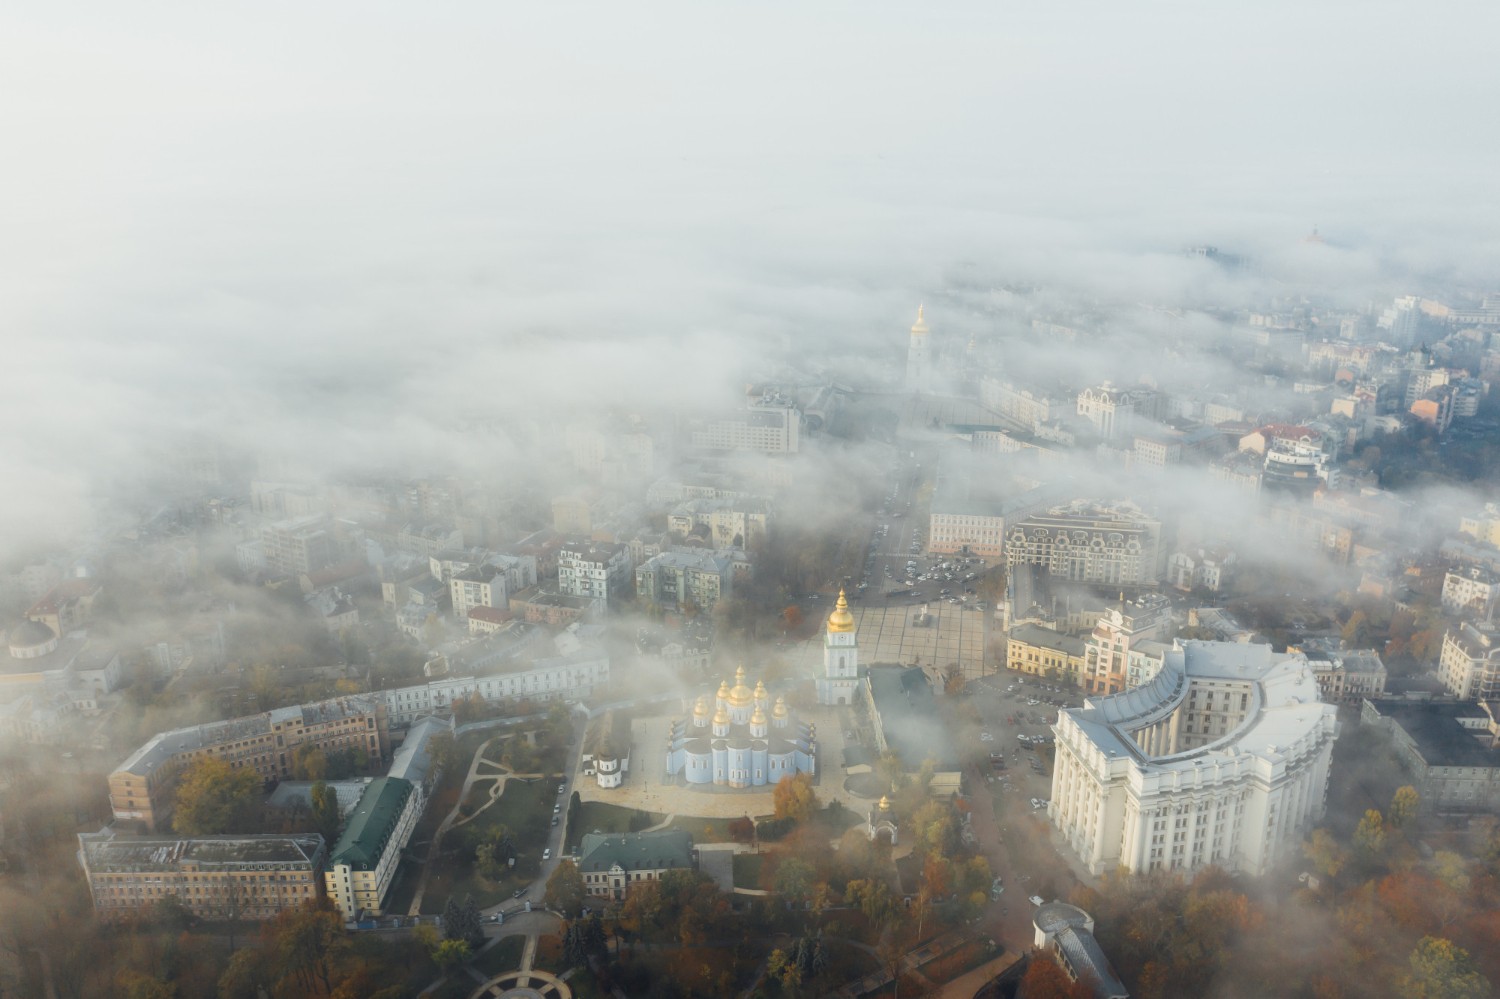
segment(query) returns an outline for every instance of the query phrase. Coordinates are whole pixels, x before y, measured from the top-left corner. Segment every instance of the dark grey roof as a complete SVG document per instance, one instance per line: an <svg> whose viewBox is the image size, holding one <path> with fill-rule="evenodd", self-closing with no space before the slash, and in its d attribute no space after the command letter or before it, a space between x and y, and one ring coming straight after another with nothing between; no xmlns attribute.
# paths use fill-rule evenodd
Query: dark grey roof
<svg viewBox="0 0 1500 999"><path fill-rule="evenodd" d="M617 865L626 872L672 869L691 869L693 865L693 843L691 835L684 830L668 830L627 834L612 833L606 834L590 833L583 836L579 852L580 857L579 870L585 873L596 873L610 870Z"/></svg>

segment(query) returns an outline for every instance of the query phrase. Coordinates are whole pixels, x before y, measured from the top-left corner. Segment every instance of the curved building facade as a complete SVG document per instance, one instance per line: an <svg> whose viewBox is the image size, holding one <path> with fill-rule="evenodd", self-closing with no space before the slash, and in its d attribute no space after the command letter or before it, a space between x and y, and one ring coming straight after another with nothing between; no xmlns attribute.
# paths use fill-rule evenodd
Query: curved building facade
<svg viewBox="0 0 1500 999"><path fill-rule="evenodd" d="M1056 756L1049 817L1092 874L1122 867L1131 871L1196 868L1211 864L1258 875L1298 843L1323 811L1336 725L1336 706L1322 702L1313 669L1301 654L1277 654L1266 646L1186 640L1167 652L1158 676L1140 687L1110 696L1086 700L1083 708L1062 710L1055 726Z"/></svg>
<svg viewBox="0 0 1500 999"><path fill-rule="evenodd" d="M668 734L665 774L695 785L711 784L739 788L773 785L785 776L816 772L816 727L796 720L782 697L773 704L762 681L753 690L746 684L744 667L738 668L733 687L725 680L714 698L699 697L690 716L674 723Z"/></svg>

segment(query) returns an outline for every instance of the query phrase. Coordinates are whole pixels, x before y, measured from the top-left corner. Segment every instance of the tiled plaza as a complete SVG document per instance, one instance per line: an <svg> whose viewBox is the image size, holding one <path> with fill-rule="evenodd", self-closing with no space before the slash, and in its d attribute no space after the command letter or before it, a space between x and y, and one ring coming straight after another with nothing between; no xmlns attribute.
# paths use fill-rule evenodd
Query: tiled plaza
<svg viewBox="0 0 1500 999"><path fill-rule="evenodd" d="M928 605L929 622L918 624L923 605L850 606L855 616L860 662L863 667L878 662L921 666L942 673L952 664L958 664L967 679L982 677L987 623L991 615L984 611L939 601ZM821 634L802 645L799 661L804 671L822 670L823 640Z"/></svg>

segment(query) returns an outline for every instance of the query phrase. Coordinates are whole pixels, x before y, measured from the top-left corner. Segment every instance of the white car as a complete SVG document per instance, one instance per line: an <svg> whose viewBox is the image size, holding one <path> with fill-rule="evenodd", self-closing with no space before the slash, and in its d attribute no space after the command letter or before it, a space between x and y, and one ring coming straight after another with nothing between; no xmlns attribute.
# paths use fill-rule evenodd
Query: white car
<svg viewBox="0 0 1500 999"><path fill-rule="evenodd" d="M552 852L550 848L545 848L542 859L544 860L550 860Z"/></svg>
<svg viewBox="0 0 1500 999"><path fill-rule="evenodd" d="M1029 897L1029 901L1035 906L1039 907L1044 904L1044 900L1039 895L1033 895Z"/></svg>

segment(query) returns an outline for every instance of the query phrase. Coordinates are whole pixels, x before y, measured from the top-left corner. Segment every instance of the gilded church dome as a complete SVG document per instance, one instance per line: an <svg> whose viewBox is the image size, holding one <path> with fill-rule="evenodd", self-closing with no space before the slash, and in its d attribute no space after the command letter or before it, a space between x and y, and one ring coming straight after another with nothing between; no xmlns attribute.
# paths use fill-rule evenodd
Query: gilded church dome
<svg viewBox="0 0 1500 999"><path fill-rule="evenodd" d="M757 705L750 719L750 724L755 725L765 725L767 718L762 708Z"/></svg>
<svg viewBox="0 0 1500 999"><path fill-rule="evenodd" d="M731 720L727 710L721 707L715 714L711 722L717 726L723 726L731 724Z"/></svg>
<svg viewBox="0 0 1500 999"><path fill-rule="evenodd" d="M850 611L844 590L841 588L835 608L828 618L827 629L829 633L846 633L854 631L854 618Z"/></svg>
<svg viewBox="0 0 1500 999"><path fill-rule="evenodd" d="M778 718L785 718L788 714L788 710L784 697L778 697L773 709L773 715Z"/></svg>
<svg viewBox="0 0 1500 999"><path fill-rule="evenodd" d="M753 693L745 682L745 668L741 665L736 672L735 678L736 682L734 688L728 692L727 698L730 705L735 706L747 706L753 701Z"/></svg>
<svg viewBox="0 0 1500 999"><path fill-rule="evenodd" d="M700 696L697 700L694 707L693 713L695 717L703 717L709 715L709 709L706 697Z"/></svg>

